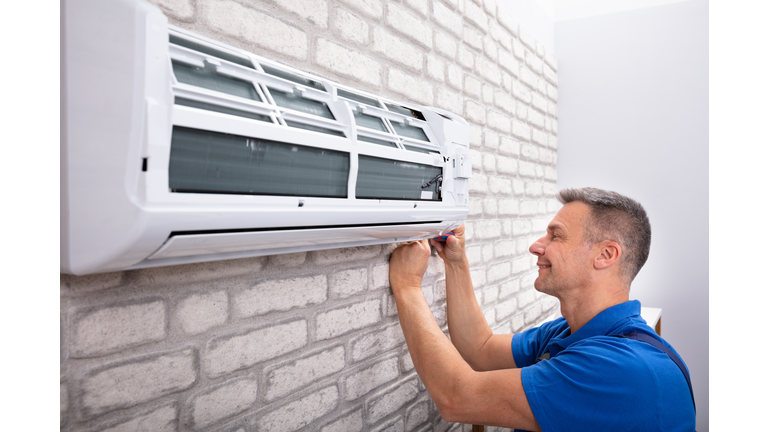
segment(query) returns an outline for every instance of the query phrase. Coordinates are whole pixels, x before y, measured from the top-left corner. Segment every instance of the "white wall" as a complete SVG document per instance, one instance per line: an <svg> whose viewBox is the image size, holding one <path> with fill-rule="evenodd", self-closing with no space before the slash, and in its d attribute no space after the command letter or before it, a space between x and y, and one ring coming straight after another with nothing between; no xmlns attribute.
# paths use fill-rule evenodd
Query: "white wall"
<svg viewBox="0 0 768 432"><path fill-rule="evenodd" d="M631 295L647 306L663 308L662 334L684 358L691 372L698 411L697 431L708 431L709 346L708 179L708 1L694 0L685 2L587 18L556 22L555 41L558 53L559 113L558 188L591 186L615 190L638 200L645 205L652 223L653 241L649 260L634 282Z"/></svg>
<svg viewBox="0 0 768 432"><path fill-rule="evenodd" d="M553 14L553 0L497 0L499 7L507 12L517 21L520 26L531 34L536 39L543 44L547 51L556 55L555 36L555 24L552 18Z"/></svg>

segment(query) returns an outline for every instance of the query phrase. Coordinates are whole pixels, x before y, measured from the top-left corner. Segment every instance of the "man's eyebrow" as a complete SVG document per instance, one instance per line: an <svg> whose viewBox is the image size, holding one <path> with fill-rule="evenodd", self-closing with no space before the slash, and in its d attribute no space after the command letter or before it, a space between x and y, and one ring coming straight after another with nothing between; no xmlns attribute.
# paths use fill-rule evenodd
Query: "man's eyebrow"
<svg viewBox="0 0 768 432"><path fill-rule="evenodd" d="M563 230L564 228L561 224L557 223L550 223L547 228L547 231L552 231Z"/></svg>

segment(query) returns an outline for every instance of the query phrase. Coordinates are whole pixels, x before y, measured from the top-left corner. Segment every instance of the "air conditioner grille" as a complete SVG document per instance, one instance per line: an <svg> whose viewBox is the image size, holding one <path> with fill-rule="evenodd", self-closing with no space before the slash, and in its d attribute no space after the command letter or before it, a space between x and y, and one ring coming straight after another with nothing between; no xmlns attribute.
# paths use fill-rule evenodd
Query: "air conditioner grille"
<svg viewBox="0 0 768 432"><path fill-rule="evenodd" d="M298 145L176 126L173 127L169 171L169 187L174 192L294 196L346 198L350 157L348 153L319 148Z"/></svg>

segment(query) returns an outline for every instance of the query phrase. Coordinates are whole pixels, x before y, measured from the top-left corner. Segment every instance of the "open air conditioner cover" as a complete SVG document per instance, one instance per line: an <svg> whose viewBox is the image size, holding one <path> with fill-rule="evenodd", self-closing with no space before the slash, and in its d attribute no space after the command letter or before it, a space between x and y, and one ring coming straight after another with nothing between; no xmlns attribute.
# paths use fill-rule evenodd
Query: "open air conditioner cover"
<svg viewBox="0 0 768 432"><path fill-rule="evenodd" d="M468 123L459 116L439 109L395 101L321 78L169 25L159 9L141 0L68 0L64 3L63 112L61 164L61 272L83 274L251 256L376 244L433 237L459 226L468 213L468 184L471 173Z"/></svg>

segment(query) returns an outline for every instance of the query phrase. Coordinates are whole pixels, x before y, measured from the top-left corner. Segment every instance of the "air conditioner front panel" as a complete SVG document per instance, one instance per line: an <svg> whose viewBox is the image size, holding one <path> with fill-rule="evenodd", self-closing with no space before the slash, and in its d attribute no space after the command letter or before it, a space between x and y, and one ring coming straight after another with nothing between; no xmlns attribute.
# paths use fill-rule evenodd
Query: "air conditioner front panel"
<svg viewBox="0 0 768 432"><path fill-rule="evenodd" d="M276 245L285 250L296 250L300 249L311 250L323 245L344 244L352 242L366 242L374 244L384 241L390 242L397 238L406 239L429 236L443 227L442 220L434 223L410 225L355 227L332 227L320 229L309 229L305 228L289 230L204 234L178 234L173 236L156 252L146 259L151 260L189 256L275 249Z"/></svg>
<svg viewBox="0 0 768 432"><path fill-rule="evenodd" d="M461 223L468 213L468 183L471 172L468 123L459 116L438 109L393 100L338 84L167 24L167 19L158 8L142 0L64 0L63 102L66 112L62 143L61 272L80 274L288 252L356 246L431 237Z"/></svg>

